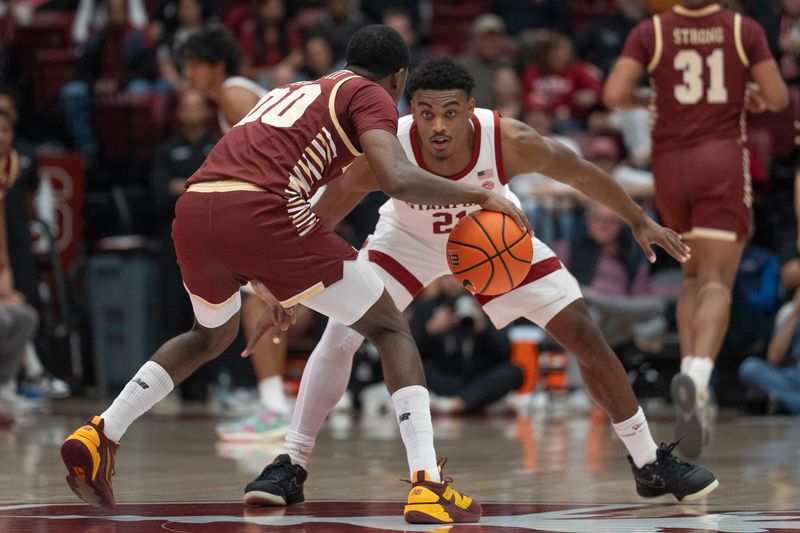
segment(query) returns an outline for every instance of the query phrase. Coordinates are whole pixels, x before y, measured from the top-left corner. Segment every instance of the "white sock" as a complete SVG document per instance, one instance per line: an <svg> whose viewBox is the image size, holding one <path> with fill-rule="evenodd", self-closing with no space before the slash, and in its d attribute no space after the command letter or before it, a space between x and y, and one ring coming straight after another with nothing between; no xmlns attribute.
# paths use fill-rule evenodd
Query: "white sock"
<svg viewBox="0 0 800 533"><path fill-rule="evenodd" d="M284 415L288 414L289 407L284 390L282 376L275 375L259 381L258 388L260 400L263 406L271 410Z"/></svg>
<svg viewBox="0 0 800 533"><path fill-rule="evenodd" d="M109 439L118 442L131 424L135 420L146 412L170 393L174 387L173 381L167 371L160 364L148 360L120 393L108 409L100 415L104 422L104 432Z"/></svg>
<svg viewBox="0 0 800 533"><path fill-rule="evenodd" d="M684 374L688 374L690 366L691 366L693 359L694 361L694 356L689 355L687 356L682 358L681 361L680 369L680 373Z"/></svg>
<svg viewBox="0 0 800 533"><path fill-rule="evenodd" d="M618 423L612 423L612 426L625 445L635 464L639 468L656 460L656 454L657 446L651 435L647 421L643 411L640 406L637 411L633 416L626 420Z"/></svg>
<svg viewBox="0 0 800 533"><path fill-rule="evenodd" d="M401 436L406 449L408 462L412 479L416 471L425 470L433 482L441 482L436 461L436 455L433 443L433 432L430 411L430 402L428 390L424 387L417 385L400 388L391 395L395 411L397 415Z"/></svg>
<svg viewBox="0 0 800 533"><path fill-rule="evenodd" d="M33 343L30 342L26 344L22 367L23 367L24 374L27 379L33 380L42 376L46 372L39 358Z"/></svg>
<svg viewBox="0 0 800 533"><path fill-rule="evenodd" d="M714 361L708 357L693 356L685 373L689 375L695 384L697 391L698 402L704 402L707 396L710 378L714 367Z"/></svg>
<svg viewBox="0 0 800 533"><path fill-rule="evenodd" d="M293 430L290 430L285 437L282 452L289 455L293 464L299 465L305 468L308 460L313 450L315 443L315 439Z"/></svg>

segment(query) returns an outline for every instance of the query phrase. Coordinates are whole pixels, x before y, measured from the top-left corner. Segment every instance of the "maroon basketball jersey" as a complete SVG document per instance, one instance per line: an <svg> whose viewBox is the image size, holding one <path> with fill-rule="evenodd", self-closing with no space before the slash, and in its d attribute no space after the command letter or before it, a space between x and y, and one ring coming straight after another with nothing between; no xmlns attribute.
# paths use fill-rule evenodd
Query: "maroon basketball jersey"
<svg viewBox="0 0 800 533"><path fill-rule="evenodd" d="M714 138L741 138L744 126L745 87L750 67L772 57L762 28L750 18L713 4L701 9L690 10L681 6L655 16L637 25L628 37L622 55L634 59L647 68L655 91L655 121L653 131L654 150L665 151L692 145Z"/></svg>
<svg viewBox="0 0 800 533"><path fill-rule="evenodd" d="M318 222L307 202L319 187L338 176L360 153L359 136L367 130L382 129L396 135L398 114L390 95L377 84L344 69L311 82L296 83L274 89L261 98L254 108L219 141L209 154L201 168L187 181L190 186L213 182L221 190L228 190L222 182L234 180L249 183L276 195L288 213L301 235L307 234Z"/></svg>

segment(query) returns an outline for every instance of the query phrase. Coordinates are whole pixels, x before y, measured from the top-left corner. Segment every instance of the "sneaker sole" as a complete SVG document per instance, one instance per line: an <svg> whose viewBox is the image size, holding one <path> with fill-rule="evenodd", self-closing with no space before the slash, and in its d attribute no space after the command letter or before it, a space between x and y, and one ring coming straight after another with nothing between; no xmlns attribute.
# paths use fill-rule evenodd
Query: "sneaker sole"
<svg viewBox="0 0 800 533"><path fill-rule="evenodd" d="M250 491L245 494L244 499L244 504L252 506L286 506L287 504L286 500L281 496L261 491Z"/></svg>
<svg viewBox="0 0 800 533"><path fill-rule="evenodd" d="M303 503L305 499L303 494L296 495L287 499L281 496L263 491L253 490L245 493L244 502L245 504L255 506L285 506Z"/></svg>
<svg viewBox="0 0 800 533"><path fill-rule="evenodd" d="M87 449L77 441L67 441L61 448L62 459L69 473L65 478L70 489L82 500L91 506L111 509L114 505L113 494L110 499L106 494L94 481L86 479L86 473L92 471L93 462Z"/></svg>
<svg viewBox="0 0 800 533"><path fill-rule="evenodd" d="M441 504L407 504L404 509L404 518L407 523L416 524L442 524L465 523L474 523L480 521L480 515L469 514L462 511L448 512Z"/></svg>
<svg viewBox="0 0 800 533"><path fill-rule="evenodd" d="M700 455L703 442L703 430L696 404L696 391L695 384L689 376L684 374L677 374L671 381L671 394L676 410L675 438L680 440L678 446L682 453L689 457L696 457Z"/></svg>
<svg viewBox="0 0 800 533"><path fill-rule="evenodd" d="M242 432L233 432L225 433L217 430L218 439L225 442L252 443L275 440L285 437L289 430L289 426L283 427L268 431L254 433Z"/></svg>
<svg viewBox="0 0 800 533"><path fill-rule="evenodd" d="M704 488L697 492L684 496L682 500L678 501L693 501L698 500L703 498L718 488L720 482L716 479Z"/></svg>

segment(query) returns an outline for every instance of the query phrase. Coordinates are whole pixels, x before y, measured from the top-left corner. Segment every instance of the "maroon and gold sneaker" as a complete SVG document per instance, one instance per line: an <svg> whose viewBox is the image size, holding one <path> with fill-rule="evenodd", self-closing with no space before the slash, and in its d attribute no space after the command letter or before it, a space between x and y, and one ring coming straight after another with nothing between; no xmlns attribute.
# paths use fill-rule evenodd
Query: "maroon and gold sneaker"
<svg viewBox="0 0 800 533"><path fill-rule="evenodd" d="M103 431L104 421L96 415L92 420L72 433L63 443L61 449L62 459L68 470L66 481L73 492L86 503L97 507L112 508L115 503L112 486L112 477L114 473L114 460L116 451L119 445L105 436Z"/></svg>
<svg viewBox="0 0 800 533"><path fill-rule="evenodd" d="M407 523L471 523L478 522L481 516L481 504L466 495L462 495L451 486L452 479L441 474L447 459L442 457L438 465L442 483L433 482L424 470L416 472L411 480L412 484L404 511L404 518Z"/></svg>

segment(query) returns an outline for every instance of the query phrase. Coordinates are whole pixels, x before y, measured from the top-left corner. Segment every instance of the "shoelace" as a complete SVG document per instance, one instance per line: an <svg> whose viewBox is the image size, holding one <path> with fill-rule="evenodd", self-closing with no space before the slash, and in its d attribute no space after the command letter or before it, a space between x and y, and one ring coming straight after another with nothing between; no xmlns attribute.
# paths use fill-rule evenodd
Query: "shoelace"
<svg viewBox="0 0 800 533"><path fill-rule="evenodd" d="M286 464L273 462L273 463L267 466L262 473L261 477L268 480L279 481L288 477L291 477L293 474Z"/></svg>
<svg viewBox="0 0 800 533"><path fill-rule="evenodd" d="M671 453L678 445L682 439L682 436L679 440L668 445L662 442L657 451L658 462L664 461L678 465L681 469L681 473L684 473L694 468L691 464L685 462Z"/></svg>

